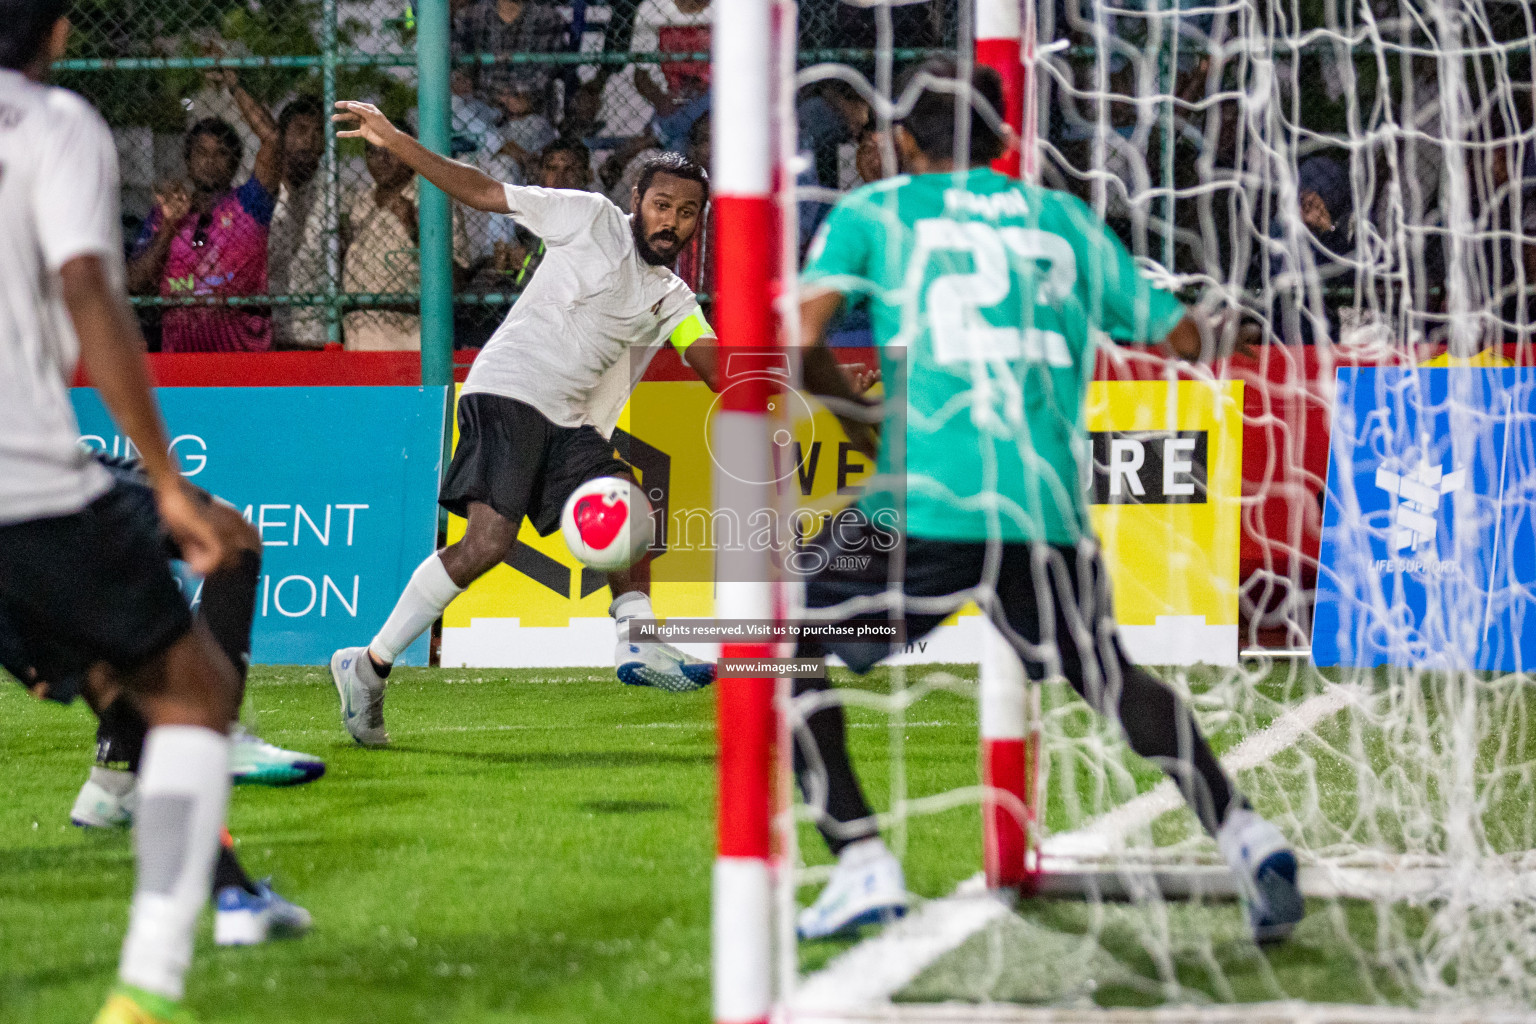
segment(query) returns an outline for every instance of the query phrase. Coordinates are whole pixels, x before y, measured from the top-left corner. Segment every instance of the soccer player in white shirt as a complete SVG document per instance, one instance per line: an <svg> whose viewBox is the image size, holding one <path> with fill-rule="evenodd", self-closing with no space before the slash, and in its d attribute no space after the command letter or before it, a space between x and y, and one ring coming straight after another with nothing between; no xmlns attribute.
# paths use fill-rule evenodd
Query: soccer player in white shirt
<svg viewBox="0 0 1536 1024"><path fill-rule="evenodd" d="M471 166L436 155L396 128L371 104L341 101L334 120L354 127L337 133L383 147L461 204L490 213L510 215L543 240L547 249L539 270L472 366L459 401L460 442L439 494L442 506L468 520L465 536L422 562L380 632L366 648L344 648L331 657L347 731L364 746L387 743L382 710L386 678L395 659L475 580L508 558L525 515L544 536L558 529L563 503L579 484L599 476L634 476L607 440L630 393L653 353L669 341L712 389L718 385L714 336L691 291L670 268L699 225L709 196L705 171L677 153L655 156L637 181L631 216L597 193L503 184ZM681 692L712 683L714 667L662 644L631 645L626 638L628 620L651 618L648 563L608 576L618 628L617 672L623 682Z"/></svg>
<svg viewBox="0 0 1536 1024"><path fill-rule="evenodd" d="M138 326L126 302L116 153L108 126L80 96L41 84L52 62L63 54L69 29L64 0L0 0L0 606L50 680L78 677L87 666L103 661L112 667L150 725L141 762L136 826L137 880L116 989L97 1019L98 1024L153 1024L177 1017L197 919L207 896L229 789L227 730L236 713L236 674L202 623L195 622L162 550L162 522L193 569L206 574L225 563L228 545L168 456L168 440L150 389ZM67 389L78 358L120 427L142 453L150 489L122 489L82 448ZM35 695L68 702L68 687L34 684Z"/></svg>

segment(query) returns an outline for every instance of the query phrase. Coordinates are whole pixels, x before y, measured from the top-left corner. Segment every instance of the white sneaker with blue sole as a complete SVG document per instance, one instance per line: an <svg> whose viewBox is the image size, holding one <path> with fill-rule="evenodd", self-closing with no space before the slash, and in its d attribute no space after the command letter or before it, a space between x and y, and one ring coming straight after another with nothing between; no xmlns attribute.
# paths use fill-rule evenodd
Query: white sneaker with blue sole
<svg viewBox="0 0 1536 1024"><path fill-rule="evenodd" d="M319 779L325 772L325 764L321 759L313 755L283 749L262 740L239 723L231 728L230 769L232 783L236 785L260 785L276 787L295 786Z"/></svg>
<svg viewBox="0 0 1536 1024"><path fill-rule="evenodd" d="M619 641L615 656L616 670L619 680L627 685L652 687L674 693L691 692L708 686L715 681L715 664L695 658L668 644L657 642L638 644Z"/></svg>
<svg viewBox="0 0 1536 1024"><path fill-rule="evenodd" d="M256 883L257 893L252 893L239 886L227 886L218 891L215 902L215 943L221 946L237 946L258 945L274 937L292 937L304 934L311 927L312 918L308 911L277 894L271 887L269 878Z"/></svg>
<svg viewBox="0 0 1536 1024"><path fill-rule="evenodd" d="M853 843L844 848L827 884L812 905L802 910L797 919L798 935L803 940L829 938L873 923L889 923L905 914L909 901L905 888L903 871L900 862L878 837Z"/></svg>
<svg viewBox="0 0 1536 1024"><path fill-rule="evenodd" d="M369 747L379 747L388 744L388 735L384 725L383 706L386 684L375 672L365 646L337 650L330 659L330 670L340 699L343 724L347 731L358 744Z"/></svg>
<svg viewBox="0 0 1536 1024"><path fill-rule="evenodd" d="M1246 906L1256 943L1278 942L1288 938L1305 913L1305 902L1298 883L1298 863L1294 851L1279 829L1250 809L1244 808L1230 813L1217 835L1218 848L1235 875Z"/></svg>

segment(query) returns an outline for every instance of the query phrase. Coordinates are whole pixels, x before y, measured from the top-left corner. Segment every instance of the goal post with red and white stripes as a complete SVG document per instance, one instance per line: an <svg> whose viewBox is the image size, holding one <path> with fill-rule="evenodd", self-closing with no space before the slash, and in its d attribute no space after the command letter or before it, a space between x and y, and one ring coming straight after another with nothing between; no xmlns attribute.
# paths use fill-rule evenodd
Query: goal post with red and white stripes
<svg viewBox="0 0 1536 1024"><path fill-rule="evenodd" d="M1031 888L1038 866L1035 820L1039 774L1039 688L1029 687L1018 655L996 629L988 625L979 670L982 781L987 793L983 803L984 857L988 886ZM975 62L995 69L1003 83L1004 109L998 112L1019 142L991 165L1001 173L1033 179L1036 173L1035 110L1025 61L1033 55L1032 13L1018 0L975 0Z"/></svg>
<svg viewBox="0 0 1536 1024"><path fill-rule="evenodd" d="M720 340L721 398L712 426L716 509L744 512L774 507L769 474L769 379L762 375L734 379L749 360L731 360L732 350L764 350L776 342L773 302L778 230L773 197L771 110L775 71L771 56L772 0L731 0L714 6L712 98L713 136L713 219L719 263L715 319ZM713 1017L719 1024L761 1024L772 1011L772 894L771 836L775 734L773 678L720 678L716 691L719 771L717 856L713 876ZM716 613L720 618L768 620L774 615L769 552L717 551ZM721 658L762 658L775 653L771 643L722 644Z"/></svg>
<svg viewBox="0 0 1536 1024"><path fill-rule="evenodd" d="M742 514L778 506L772 479L769 410L772 383L760 374L734 379L731 352L762 351L777 343L776 299L793 295L793 246L784 239L794 212L791 154L795 91L779 79L794 75L792 59L775 49L794 46L793 0L731 0L714 5L712 99L714 251L719 253L715 315L721 353L722 395L712 428L716 508ZM721 678L717 684L718 778L718 845L713 880L713 1014L717 1024L765 1023L774 1012L774 941L779 934L793 936L792 926L775 929L773 891L776 867L772 827L777 789L773 778L779 729L773 678ZM1038 692L1026 684L1022 662L1000 634L992 629L981 663L980 732L986 872L991 886L1028 888L1038 863L1032 847L1038 760ZM1004 118L1023 143L994 165L1008 175L1034 174L1033 111L1027 111L1021 14L1016 0L976 0L977 61L997 68L1006 86ZM771 619L781 612L769 553L719 550L716 554L716 614L723 619ZM779 653L774 643L722 644L721 658L762 658Z"/></svg>

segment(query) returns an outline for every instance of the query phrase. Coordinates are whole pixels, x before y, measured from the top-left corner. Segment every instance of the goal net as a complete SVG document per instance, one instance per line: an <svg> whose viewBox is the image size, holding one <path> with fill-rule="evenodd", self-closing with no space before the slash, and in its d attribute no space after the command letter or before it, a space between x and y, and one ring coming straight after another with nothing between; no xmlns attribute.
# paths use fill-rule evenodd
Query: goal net
<svg viewBox="0 0 1536 1024"><path fill-rule="evenodd" d="M782 680L773 857L773 1000L783 1019L972 1019L951 1004L985 1004L986 1019L1092 1019L1110 1009L1163 1013L1154 1019L1239 1019L1221 1007L1257 1003L1241 1019L1496 1019L1536 1013L1536 740L1528 672L1536 558L1536 378L1530 373L1536 203L1531 50L1536 19L1522 2L1071 0L1027 5L861 3L876 44L865 64L794 61L796 29L827 5L776 5L773 105L782 260L780 311L792 335L796 271L812 230L843 193L898 172L891 126L912 109L900 28L915 12L949 22L961 74L978 58L1024 80L1019 108L983 111L1020 129L1024 173L1084 200L1148 274L1207 318L1205 365L1174 364L1152 347L1101 344L1078 444L1082 490L1115 590L1114 618L1129 650L1181 696L1242 792L1296 846L1308 914L1287 943L1256 947L1217 848L1161 769L1129 753L1120 721L1097 715L1057 676L1026 685L1018 658L967 602L925 640L863 678L834 668L838 688L794 698ZM829 878L833 861L814 826L827 818L824 793L796 799L787 747L831 701L845 707L853 761L915 901L904 921L835 940L798 941L793 919ZM1008 407L1007 374L976 361L962 413L1027 450L1035 441ZM975 600L1006 590L997 559L988 559ZM854 309L838 337L869 346L868 322ZM908 446L940 424L908 408ZM1062 422L1076 423L1073 395L1017 398L1061 403ZM975 94L954 89L961 135ZM908 468L906 494L939 485ZM884 299L921 310L933 291ZM735 942L717 908L716 945Z"/></svg>

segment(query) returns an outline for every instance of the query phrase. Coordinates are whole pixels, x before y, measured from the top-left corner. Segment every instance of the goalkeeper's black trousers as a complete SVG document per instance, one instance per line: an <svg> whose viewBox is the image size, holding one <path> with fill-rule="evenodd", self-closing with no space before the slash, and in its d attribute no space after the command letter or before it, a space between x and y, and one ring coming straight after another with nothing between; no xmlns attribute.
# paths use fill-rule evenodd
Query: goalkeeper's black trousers
<svg viewBox="0 0 1536 1024"><path fill-rule="evenodd" d="M1158 764L1178 785L1205 829L1214 834L1230 810L1247 805L1219 764L1185 704L1165 683L1129 662L1113 620L1109 580L1096 546L1089 541L1075 547L1020 543L996 545L989 561L986 544L907 538L899 545L881 542L866 522L823 531L799 564L823 565L807 583L807 622L904 623L906 643L918 641L968 600L975 600L1019 652L1032 681L1060 675L1098 712L1116 719L1134 752ZM842 703L810 696L831 687L826 679L796 679L797 707L808 709L795 724L794 764L803 797L818 813L818 826L834 855L849 843L877 835L875 820L849 760ZM796 656L815 657L835 653L854 671L862 674L895 649L891 644L802 639ZM890 592L894 572L904 582L900 596ZM862 598L858 615L844 604Z"/></svg>

